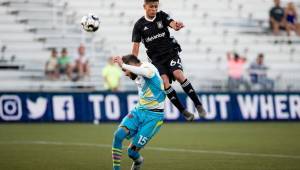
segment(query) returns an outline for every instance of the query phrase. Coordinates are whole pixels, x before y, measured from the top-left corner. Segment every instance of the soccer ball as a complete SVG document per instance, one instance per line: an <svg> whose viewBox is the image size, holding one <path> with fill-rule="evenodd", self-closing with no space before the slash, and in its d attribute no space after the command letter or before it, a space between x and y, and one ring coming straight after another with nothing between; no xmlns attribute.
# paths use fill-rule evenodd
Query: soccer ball
<svg viewBox="0 0 300 170"><path fill-rule="evenodd" d="M95 15L90 13L90 14L87 15L82 17L81 22L81 24L84 30L88 32L94 32L98 30L100 23L100 22L99 18Z"/></svg>

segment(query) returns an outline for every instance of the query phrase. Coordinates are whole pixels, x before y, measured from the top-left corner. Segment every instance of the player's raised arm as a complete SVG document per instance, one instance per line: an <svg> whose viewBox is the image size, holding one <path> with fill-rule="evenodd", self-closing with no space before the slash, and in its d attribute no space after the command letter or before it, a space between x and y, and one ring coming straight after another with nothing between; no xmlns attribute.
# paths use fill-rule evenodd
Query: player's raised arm
<svg viewBox="0 0 300 170"><path fill-rule="evenodd" d="M137 75L140 75L144 77L151 78L154 76L154 72L151 69L138 66L136 66L125 64L123 62L122 66L122 70L123 69L127 70Z"/></svg>
<svg viewBox="0 0 300 170"><path fill-rule="evenodd" d="M178 31L184 27L184 24L182 22L178 21L174 21L170 22L169 26L175 30L176 31Z"/></svg>
<svg viewBox="0 0 300 170"><path fill-rule="evenodd" d="M170 15L162 11L161 12L161 13L164 25L168 26L175 30L176 31L178 31L184 27L184 24L182 22L178 21L175 20L170 17Z"/></svg>
<svg viewBox="0 0 300 170"><path fill-rule="evenodd" d="M124 61L121 59L123 58L118 56L113 58L114 62L118 64L123 70L127 70L132 73L138 75L148 78L152 78L154 75L154 71L149 68L145 67L141 67L141 62L137 59L133 60L132 57L130 61L125 61L125 64Z"/></svg>

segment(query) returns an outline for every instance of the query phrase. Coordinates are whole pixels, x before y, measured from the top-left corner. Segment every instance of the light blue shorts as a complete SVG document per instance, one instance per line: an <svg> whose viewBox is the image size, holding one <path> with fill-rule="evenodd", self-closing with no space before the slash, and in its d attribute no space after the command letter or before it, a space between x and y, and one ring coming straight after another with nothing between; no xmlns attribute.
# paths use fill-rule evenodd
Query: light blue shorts
<svg viewBox="0 0 300 170"><path fill-rule="evenodd" d="M125 117L124 117L120 125L120 127L124 127L128 128L130 132L128 136L127 135L127 139L131 139L132 137L132 144L136 146L136 147L143 148L159 130L163 123L164 116L164 112L154 112L147 110L140 110L135 108L131 111L132 112Z"/></svg>

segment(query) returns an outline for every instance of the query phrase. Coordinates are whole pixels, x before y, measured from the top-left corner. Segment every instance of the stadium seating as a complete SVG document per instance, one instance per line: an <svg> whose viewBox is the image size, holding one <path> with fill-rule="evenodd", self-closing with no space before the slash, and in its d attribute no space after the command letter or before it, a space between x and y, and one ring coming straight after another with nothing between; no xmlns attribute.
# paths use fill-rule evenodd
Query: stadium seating
<svg viewBox="0 0 300 170"><path fill-rule="evenodd" d="M145 13L142 7L143 1L93 0L85 1L63 0L2 0L0 8L0 30L1 44L7 46L6 56L16 55L15 62L25 65L24 71L10 71L11 80L6 83L8 88L15 82L23 84L23 88L38 88L65 89L69 87L91 87L98 90L102 89L101 69L106 62L106 58L111 55L126 54L131 51L131 33L134 22ZM268 28L268 12L273 4L273 0L212 0L204 2L197 0L161 0L161 9L171 14L172 17L183 21L186 26L181 32L171 32L181 44L183 51L181 55L186 72L198 90L226 90L227 82L227 69L226 52L235 51L246 57L248 61L247 67L256 57L258 53L264 53L266 57L266 64L270 67L269 76L276 81L276 90L300 90L300 37L291 36L292 45L287 44L288 37L283 34L277 38L270 34ZM51 82L43 78L43 69L45 62L49 55L48 49L67 47L71 55L76 56L76 49L80 43L84 43L90 56L92 74L89 80L74 83L62 81ZM100 30L93 34L83 32L80 28L79 22L82 16L90 12L94 13L100 17L101 23ZM123 89L130 89L133 84L123 78ZM140 57L146 61L145 49L141 48ZM288 0L283 0L284 6ZM273 44L276 39L279 43ZM295 1L298 6L300 1Z"/></svg>

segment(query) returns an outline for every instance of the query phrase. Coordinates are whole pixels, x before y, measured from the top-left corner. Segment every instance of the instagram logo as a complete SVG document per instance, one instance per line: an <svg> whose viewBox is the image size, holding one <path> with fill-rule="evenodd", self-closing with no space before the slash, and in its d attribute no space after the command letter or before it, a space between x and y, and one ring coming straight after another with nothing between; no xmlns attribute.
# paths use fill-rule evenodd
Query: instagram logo
<svg viewBox="0 0 300 170"><path fill-rule="evenodd" d="M22 113L21 101L19 97L14 95L4 95L0 97L0 116L3 120L8 121L16 121L21 119Z"/></svg>

